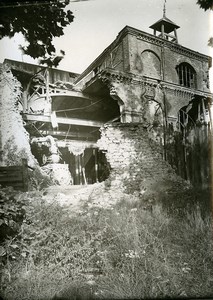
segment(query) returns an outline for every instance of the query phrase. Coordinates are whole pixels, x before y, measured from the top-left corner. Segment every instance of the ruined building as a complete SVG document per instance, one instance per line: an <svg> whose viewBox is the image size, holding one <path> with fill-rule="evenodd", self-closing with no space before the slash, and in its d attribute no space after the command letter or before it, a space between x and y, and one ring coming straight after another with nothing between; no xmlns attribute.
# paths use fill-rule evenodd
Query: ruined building
<svg viewBox="0 0 213 300"><path fill-rule="evenodd" d="M178 41L178 26L166 17L165 12L163 18L149 27L153 30L153 35L128 26L122 29L115 40L98 56L82 74L77 74L5 59L4 63L9 65L13 73L22 84L23 90L21 103L22 107L22 115L26 129L30 135L32 151L41 166L50 166L57 171L61 169L65 173L70 171L71 177L67 179L67 183L79 184L92 183L106 179L111 169L120 169L120 176L126 176L125 172L132 174L133 178L137 177L137 172L142 173L141 165L137 165L139 160L144 167L143 171L145 175L153 176L153 172L164 172L163 165L159 157L168 162L180 176L194 184L204 187L208 185L210 173L210 158L209 151L212 126L212 96L209 89L208 71L211 66L211 58L180 45ZM148 149L149 140L152 144L152 150ZM155 151L160 155L153 158Z"/></svg>

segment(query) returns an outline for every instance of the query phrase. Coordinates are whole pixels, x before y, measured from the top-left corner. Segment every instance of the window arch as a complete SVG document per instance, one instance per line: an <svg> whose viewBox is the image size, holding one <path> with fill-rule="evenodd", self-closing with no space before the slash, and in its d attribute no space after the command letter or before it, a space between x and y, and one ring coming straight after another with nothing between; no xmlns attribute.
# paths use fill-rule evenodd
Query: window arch
<svg viewBox="0 0 213 300"><path fill-rule="evenodd" d="M184 62L184 63L179 64L176 68L177 73L179 78L179 84L186 87L191 88L196 88L196 73L193 67L189 64Z"/></svg>

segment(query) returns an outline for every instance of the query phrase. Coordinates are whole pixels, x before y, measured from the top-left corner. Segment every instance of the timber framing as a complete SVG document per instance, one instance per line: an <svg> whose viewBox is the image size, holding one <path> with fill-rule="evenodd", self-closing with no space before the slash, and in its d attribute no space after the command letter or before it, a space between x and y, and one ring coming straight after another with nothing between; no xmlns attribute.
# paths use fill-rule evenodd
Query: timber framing
<svg viewBox="0 0 213 300"><path fill-rule="evenodd" d="M98 132L99 134L99 130L97 129L93 134L91 133L84 133L73 131L68 131L70 132L65 131L51 130L38 130L41 136L45 136L50 135L56 137L64 137L72 139L80 139L87 140L96 141L97 137L96 136ZM96 132L96 135L95 134Z"/></svg>
<svg viewBox="0 0 213 300"><path fill-rule="evenodd" d="M90 120L86 120L75 118L56 117L56 122L59 124L76 125L81 126L92 127L96 127L100 128L104 123L105 122L101 122ZM23 114L23 117L24 121L30 121L45 122L43 123L47 122L51 123L51 116L40 115L32 114Z"/></svg>

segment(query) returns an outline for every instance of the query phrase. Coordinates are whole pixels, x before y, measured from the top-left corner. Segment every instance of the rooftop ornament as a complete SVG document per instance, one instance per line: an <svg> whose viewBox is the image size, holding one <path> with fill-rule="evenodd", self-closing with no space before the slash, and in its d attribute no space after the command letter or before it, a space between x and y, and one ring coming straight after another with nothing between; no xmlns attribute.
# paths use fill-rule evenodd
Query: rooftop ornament
<svg viewBox="0 0 213 300"><path fill-rule="evenodd" d="M177 33L176 30L180 27L166 17L166 0L164 1L163 14L163 18L162 18L152 25L149 27L152 28L154 31L154 35L157 36L157 32L159 33L160 31L160 34L158 34L159 37L175 43L178 43Z"/></svg>

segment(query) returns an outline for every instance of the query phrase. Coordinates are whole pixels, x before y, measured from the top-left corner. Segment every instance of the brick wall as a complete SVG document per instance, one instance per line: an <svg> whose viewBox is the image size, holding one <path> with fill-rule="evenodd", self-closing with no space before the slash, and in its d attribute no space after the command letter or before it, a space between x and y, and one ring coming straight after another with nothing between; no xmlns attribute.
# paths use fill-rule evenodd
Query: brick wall
<svg viewBox="0 0 213 300"><path fill-rule="evenodd" d="M210 91L206 86L205 81L208 80L208 76L209 62L207 57L197 54L193 51L188 49L187 51L179 45L175 45L175 43L173 48L172 43L164 44L160 45L139 39L137 36L130 36L129 39L129 50L131 54L130 59L130 72L137 75L149 76L172 83L179 84L179 80L176 68L178 64L185 62L191 65L195 69L197 78L196 80L197 84L197 90L206 91ZM159 64L161 64L161 71L154 73L149 70L149 67L154 68L156 57L160 58L159 59ZM142 55L148 53L147 59ZM137 68L139 64L141 67Z"/></svg>
<svg viewBox="0 0 213 300"><path fill-rule="evenodd" d="M177 176L172 168L163 158L162 147L151 139L147 130L142 124L137 123L133 124L122 123L112 123L114 124L105 125L101 130L101 138L98 142L99 149L106 151L106 156L111 168L111 172L110 176L111 184L114 188L118 187L123 189L130 194L136 191L142 194L146 193L146 195L162 192L172 189L174 191L175 188L179 189L182 186L187 184L181 178Z"/></svg>

